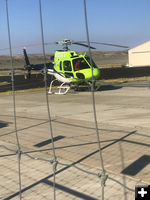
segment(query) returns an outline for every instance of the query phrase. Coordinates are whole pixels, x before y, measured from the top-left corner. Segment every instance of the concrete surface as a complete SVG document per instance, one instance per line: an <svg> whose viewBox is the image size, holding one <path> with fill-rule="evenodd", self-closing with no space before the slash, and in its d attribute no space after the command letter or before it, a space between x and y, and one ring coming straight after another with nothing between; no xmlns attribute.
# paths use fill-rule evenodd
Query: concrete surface
<svg viewBox="0 0 150 200"><path fill-rule="evenodd" d="M140 82L127 84L102 86L99 91L95 92L97 119L105 170L109 177L114 179L122 183L126 186L134 190L136 184L145 185L150 183L150 156L149 152L150 142L150 82ZM33 200L54 199L53 194L53 169L51 163L38 159L53 160L53 154L52 147L46 102L44 92L31 92L16 95L16 101L17 127L22 154L21 159L22 199L27 200ZM59 162L66 164L76 163L77 167L97 174L101 172L101 165L93 116L93 110L91 93L86 91L76 92L71 91L66 95L62 96L54 95L49 95L49 103L52 122L52 129L54 137L55 153ZM19 199L18 193L19 189L18 180L18 166L17 155L12 150L17 151L16 140L16 135L14 131L13 106L12 96L6 95L0 95L0 193L0 199ZM63 200L86 199L92 200L95 199L101 199L101 181L99 177L92 174L88 174L72 166L65 166L58 164L56 178L56 200ZM105 190L105 200L130 200L134 199L134 192L129 191L114 181L107 178Z"/></svg>

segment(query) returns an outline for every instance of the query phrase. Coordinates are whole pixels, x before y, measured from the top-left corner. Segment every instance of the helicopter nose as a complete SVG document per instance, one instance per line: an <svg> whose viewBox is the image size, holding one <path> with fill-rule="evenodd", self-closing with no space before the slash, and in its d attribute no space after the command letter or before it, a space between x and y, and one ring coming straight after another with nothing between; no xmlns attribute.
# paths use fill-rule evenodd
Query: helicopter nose
<svg viewBox="0 0 150 200"><path fill-rule="evenodd" d="M94 79L96 79L97 80L100 76L100 70L97 68L93 68L93 74ZM85 74L85 79L91 79L92 77L92 71L90 68L88 72L88 73Z"/></svg>
<svg viewBox="0 0 150 200"><path fill-rule="evenodd" d="M99 68L95 68L94 71L94 75L96 79L99 79L100 77L100 69Z"/></svg>

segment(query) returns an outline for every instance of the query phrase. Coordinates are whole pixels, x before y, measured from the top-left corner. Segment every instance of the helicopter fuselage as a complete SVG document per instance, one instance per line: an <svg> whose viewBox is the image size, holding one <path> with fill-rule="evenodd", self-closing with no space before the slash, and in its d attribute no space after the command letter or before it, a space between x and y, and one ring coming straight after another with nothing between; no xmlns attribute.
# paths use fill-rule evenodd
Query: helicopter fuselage
<svg viewBox="0 0 150 200"><path fill-rule="evenodd" d="M92 65L90 62L90 58L86 55L76 55L78 54L74 51L69 51L59 50L55 52L54 61L54 74L56 70L56 74L59 74L54 77L58 78L64 77L64 82L73 82L75 83L80 82L84 82L85 80L89 81L93 79L96 80L100 77L100 71L99 69L92 60ZM58 76L60 77L55 77Z"/></svg>

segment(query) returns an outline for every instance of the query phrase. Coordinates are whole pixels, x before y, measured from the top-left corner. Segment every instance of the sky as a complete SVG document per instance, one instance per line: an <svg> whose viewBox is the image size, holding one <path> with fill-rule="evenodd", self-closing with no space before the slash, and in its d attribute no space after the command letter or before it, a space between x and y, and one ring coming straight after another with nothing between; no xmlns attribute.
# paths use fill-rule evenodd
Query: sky
<svg viewBox="0 0 150 200"><path fill-rule="evenodd" d="M145 42L150 40L150 27L149 23L150 17L150 0L86 0L89 32L90 41L121 44L122 45L126 45L132 48ZM47 42L60 41L66 38L78 41L86 41L87 39L86 34L84 12L83 0L41 0L44 37L44 41ZM11 46L24 46L31 44L41 43L40 15L39 10L39 0L8 0L9 19L11 38ZM7 20L6 15L6 0L0 0L0 49L6 48L9 46L8 39ZM42 53L42 47L28 47L28 53ZM60 46L53 45L45 47L46 53L52 52L57 49L61 49ZM123 50L121 49L98 45L96 45L97 50ZM13 49L13 54L22 54L22 49ZM88 50L84 48L72 46L71 49L76 50ZM0 55L8 54L9 50L0 51Z"/></svg>

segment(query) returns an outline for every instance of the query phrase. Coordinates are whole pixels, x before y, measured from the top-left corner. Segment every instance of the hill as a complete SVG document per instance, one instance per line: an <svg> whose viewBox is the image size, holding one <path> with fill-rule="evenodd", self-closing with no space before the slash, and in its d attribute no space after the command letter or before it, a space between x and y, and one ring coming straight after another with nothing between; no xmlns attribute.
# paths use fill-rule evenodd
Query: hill
<svg viewBox="0 0 150 200"><path fill-rule="evenodd" d="M126 51L92 51L92 57L96 64L100 67L118 67L128 62L128 52ZM10 56L8 55L1 55L0 58L0 70L6 69L10 69ZM23 68L25 64L23 55L13 55L13 60L14 66L16 69L21 68ZM30 63L35 64L39 63L43 63L43 55L41 54L31 54L27 55L29 56ZM53 54L47 54L46 57L47 62L51 61L50 60L50 56Z"/></svg>

